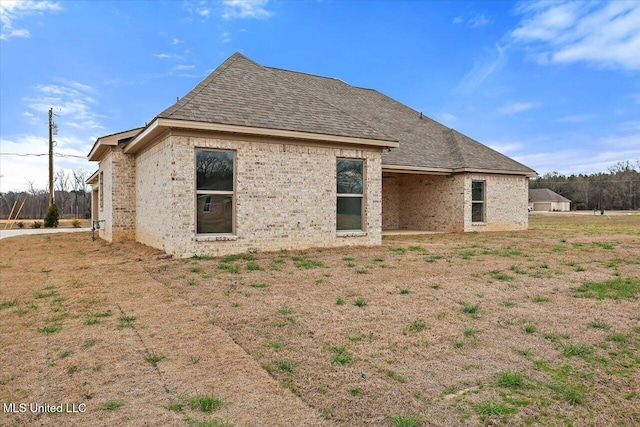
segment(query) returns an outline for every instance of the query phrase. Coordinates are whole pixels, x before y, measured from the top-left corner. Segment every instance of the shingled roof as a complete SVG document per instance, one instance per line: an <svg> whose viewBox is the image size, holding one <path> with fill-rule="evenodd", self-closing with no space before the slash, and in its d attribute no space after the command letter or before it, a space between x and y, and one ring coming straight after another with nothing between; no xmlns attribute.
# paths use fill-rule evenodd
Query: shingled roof
<svg viewBox="0 0 640 427"><path fill-rule="evenodd" d="M451 170L482 170L535 175L535 171L446 126L435 121L375 90L354 87L340 80L297 72L262 66L236 52L183 98L156 117L163 118L270 129L285 130L395 142L399 142L399 147L383 154L383 166Z"/></svg>
<svg viewBox="0 0 640 427"><path fill-rule="evenodd" d="M547 203L551 202L555 203L566 202L570 202L572 201L559 194L549 189L545 188L541 188L537 189L529 189L529 203Z"/></svg>

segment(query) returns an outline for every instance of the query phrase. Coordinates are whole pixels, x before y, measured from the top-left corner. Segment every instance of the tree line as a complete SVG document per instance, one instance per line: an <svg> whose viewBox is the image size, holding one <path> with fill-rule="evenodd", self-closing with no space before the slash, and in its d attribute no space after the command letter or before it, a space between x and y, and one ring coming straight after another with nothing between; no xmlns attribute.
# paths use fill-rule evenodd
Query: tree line
<svg viewBox="0 0 640 427"><path fill-rule="evenodd" d="M91 192L86 182L89 173L82 169L68 171L58 170L54 175L54 199L59 211L61 218L91 218ZM12 218L16 215L22 204L19 219L40 219L44 218L49 202L49 190L35 188L33 181L28 181L28 190L18 192L12 191L0 193L0 218L7 218L16 203Z"/></svg>
<svg viewBox="0 0 640 427"><path fill-rule="evenodd" d="M623 210L633 210L640 209L640 161L635 162L625 161L610 167L606 173L583 174L566 176L557 172L546 173L541 177L529 180L529 188L547 188L569 199L573 210L590 210L594 209Z"/></svg>

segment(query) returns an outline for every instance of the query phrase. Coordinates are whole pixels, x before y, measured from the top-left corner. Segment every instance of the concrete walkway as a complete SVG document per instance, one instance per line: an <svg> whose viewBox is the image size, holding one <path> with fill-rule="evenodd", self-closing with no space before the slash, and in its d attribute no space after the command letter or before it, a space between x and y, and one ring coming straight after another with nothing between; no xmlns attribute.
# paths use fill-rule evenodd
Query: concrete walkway
<svg viewBox="0 0 640 427"><path fill-rule="evenodd" d="M62 233L75 232L90 232L92 228L50 228L28 229L10 229L5 230L0 228L0 240L3 239L16 236L38 234Z"/></svg>

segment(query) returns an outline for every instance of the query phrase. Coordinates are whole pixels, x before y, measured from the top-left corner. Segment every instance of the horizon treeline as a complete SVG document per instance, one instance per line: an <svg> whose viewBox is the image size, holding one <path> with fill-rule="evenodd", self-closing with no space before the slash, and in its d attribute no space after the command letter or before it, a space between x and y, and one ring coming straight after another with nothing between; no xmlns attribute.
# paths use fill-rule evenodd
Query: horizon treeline
<svg viewBox="0 0 640 427"><path fill-rule="evenodd" d="M54 200L58 207L61 218L91 218L91 193L86 182L89 173L82 169L68 171L58 170L54 176ZM12 218L16 216L20 206L24 203L18 219L43 219L46 213L49 201L49 189L40 189L35 187L32 181L28 181L28 191L11 191L0 193L0 218L6 219L16 203Z"/></svg>
<svg viewBox="0 0 640 427"><path fill-rule="evenodd" d="M608 172L603 173L583 174L565 176L557 172L547 173L538 178L529 180L529 189L547 188L571 200L571 210L591 210L595 209L616 210L633 210L640 209L640 160L633 163L629 161L623 161L609 168Z"/></svg>

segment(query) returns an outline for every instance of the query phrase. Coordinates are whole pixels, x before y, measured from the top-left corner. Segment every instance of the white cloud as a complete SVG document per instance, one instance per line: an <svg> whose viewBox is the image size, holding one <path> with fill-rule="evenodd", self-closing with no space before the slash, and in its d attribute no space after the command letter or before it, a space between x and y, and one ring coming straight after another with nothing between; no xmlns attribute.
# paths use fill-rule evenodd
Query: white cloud
<svg viewBox="0 0 640 427"><path fill-rule="evenodd" d="M203 17L208 17L210 13L209 9L203 8L198 11L198 14Z"/></svg>
<svg viewBox="0 0 640 427"><path fill-rule="evenodd" d="M182 41L177 38L174 38L172 41L172 45L176 45L182 42Z"/></svg>
<svg viewBox="0 0 640 427"><path fill-rule="evenodd" d="M230 33L229 32L225 32L222 34L223 42L226 43L231 41Z"/></svg>
<svg viewBox="0 0 640 427"><path fill-rule="evenodd" d="M222 17L227 20L237 18L253 18L262 19L267 18L273 15L273 13L265 8L269 0L223 0L224 11L223 12Z"/></svg>
<svg viewBox="0 0 640 427"><path fill-rule="evenodd" d="M2 173L0 180L0 192L28 190L29 181L33 182L35 189L46 189L48 184L48 137L39 135L21 135L9 138L0 137L0 145L3 153L13 153L9 155L0 155L0 169ZM54 156L54 170L64 169L68 170L81 168L89 170L95 169L94 165L88 163L87 159L74 157L59 157L63 156L85 156L91 146L88 138L82 139L74 137L56 137L57 146L53 151L59 155Z"/></svg>
<svg viewBox="0 0 640 427"><path fill-rule="evenodd" d="M460 83L455 87L454 92L466 94L473 92L479 88L482 83L505 64L506 60L505 48L496 43L494 51L490 51L486 57L479 60L474 61L474 66L470 72L466 74Z"/></svg>
<svg viewBox="0 0 640 427"><path fill-rule="evenodd" d="M496 141L494 142L490 142L486 144L494 150L499 152L503 154L507 154L511 153L511 154L519 152L526 146L522 142L504 141Z"/></svg>
<svg viewBox="0 0 640 427"><path fill-rule="evenodd" d="M536 104L529 102L511 102L506 104L502 107L498 109L498 112L502 114L514 114L526 111L531 109L537 106Z"/></svg>
<svg viewBox="0 0 640 427"><path fill-rule="evenodd" d="M39 1L33 0L2 0L0 3L0 21L2 28L0 34L0 40L7 40L14 37L21 37L26 38L30 37L30 31L25 28L15 28L16 22L30 15L41 14L44 12L58 11L63 10L59 3L46 0Z"/></svg>
<svg viewBox="0 0 640 427"><path fill-rule="evenodd" d="M97 104L97 92L93 87L79 82L62 79L54 79L54 83L40 84L33 87L30 95L22 99L28 109L21 115L29 126L25 132L18 135L1 135L0 142L3 153L16 153L21 155L0 155L0 167L3 176L0 182L3 191L27 189L28 181L33 181L36 188L45 188L48 175L48 135L47 137L48 109L52 107L55 115L54 120L58 126L58 134L53 137L56 144L55 149L54 169L94 169L95 165L88 164L85 158L95 140L94 134L107 134L102 124L103 117L93 110ZM67 157L63 156L80 156L84 158Z"/></svg>
<svg viewBox="0 0 640 427"><path fill-rule="evenodd" d="M587 121L595 118L597 116L593 114L577 114L575 115L570 115L564 116L555 121L559 122L574 123L579 123Z"/></svg>
<svg viewBox="0 0 640 427"><path fill-rule="evenodd" d="M194 69L195 67L195 65L178 65L173 69L176 71L180 71Z"/></svg>
<svg viewBox="0 0 640 427"><path fill-rule="evenodd" d="M457 121L458 117L452 114L448 113L442 113L440 116L443 121L447 123L451 123Z"/></svg>
<svg viewBox="0 0 640 427"><path fill-rule="evenodd" d="M517 42L527 45L534 50L534 55L540 63L570 63L582 61L604 67L631 70L640 70L640 1L620 1L600 3L570 1L562 2L523 2L515 11L524 17L517 28L511 32L511 37Z"/></svg>
<svg viewBox="0 0 640 427"><path fill-rule="evenodd" d="M454 23L452 24L461 24L463 21L462 17L458 16L454 18L452 22Z"/></svg>
<svg viewBox="0 0 640 427"><path fill-rule="evenodd" d="M480 14L475 16L469 20L468 25L473 28L475 28L487 25L491 22L484 14Z"/></svg>
<svg viewBox="0 0 640 427"><path fill-rule="evenodd" d="M161 59L166 59L171 57L171 55L164 53L161 53L157 54L153 54L154 57Z"/></svg>

